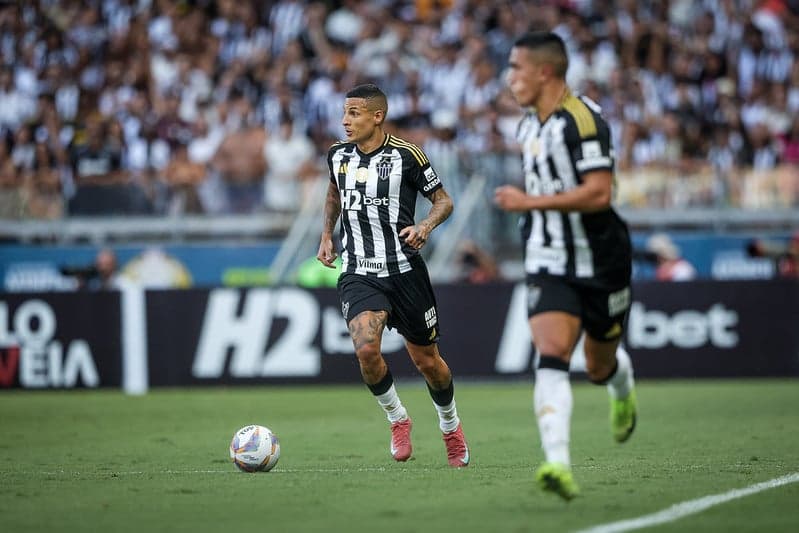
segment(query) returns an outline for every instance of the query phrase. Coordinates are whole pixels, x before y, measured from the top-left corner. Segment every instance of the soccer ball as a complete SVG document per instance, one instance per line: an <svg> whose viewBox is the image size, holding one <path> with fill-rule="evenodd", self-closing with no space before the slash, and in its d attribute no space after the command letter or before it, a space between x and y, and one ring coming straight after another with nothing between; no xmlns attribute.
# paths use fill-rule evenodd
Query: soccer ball
<svg viewBox="0 0 799 533"><path fill-rule="evenodd" d="M275 466L280 456L280 446L278 438L269 428L258 425L248 425L238 430L233 437L229 450L231 460L241 470L247 472L267 472Z"/></svg>

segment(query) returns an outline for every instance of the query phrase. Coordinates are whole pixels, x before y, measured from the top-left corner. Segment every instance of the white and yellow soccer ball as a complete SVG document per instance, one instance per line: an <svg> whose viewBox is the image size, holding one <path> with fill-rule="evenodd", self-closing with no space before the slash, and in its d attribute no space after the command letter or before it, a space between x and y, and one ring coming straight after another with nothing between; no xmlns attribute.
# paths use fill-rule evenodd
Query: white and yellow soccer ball
<svg viewBox="0 0 799 533"><path fill-rule="evenodd" d="M268 472L276 465L280 456L280 445L278 437L267 427L259 425L248 425L238 430L233 436L229 450L231 460L241 470L247 472Z"/></svg>

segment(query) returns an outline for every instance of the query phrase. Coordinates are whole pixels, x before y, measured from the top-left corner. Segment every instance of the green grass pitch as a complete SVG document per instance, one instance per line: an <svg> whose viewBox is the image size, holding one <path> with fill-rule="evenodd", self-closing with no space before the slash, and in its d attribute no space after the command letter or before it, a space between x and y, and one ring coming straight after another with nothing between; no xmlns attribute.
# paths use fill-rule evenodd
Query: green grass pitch
<svg viewBox="0 0 799 533"><path fill-rule="evenodd" d="M364 386L267 386L251 388L156 390L142 397L128 397L117 391L7 392L0 394L0 530L7 532L165 531L384 532L484 532L571 531L656 512L676 503L747 486L799 471L799 383L795 380L639 382L639 426L629 442L618 446L610 436L605 388L576 382L572 437L573 469L583 494L569 504L537 490L532 472L542 457L532 410L531 383L456 383L456 398L472 454L472 466L458 471L448 467L435 413L422 381L405 381L396 385L414 421L414 459L396 464L388 453L388 424ZM799 483L793 483L716 506L649 531L799 531ZM269 426L281 438L282 456L272 473L239 473L229 461L227 447L236 429L251 422Z"/></svg>

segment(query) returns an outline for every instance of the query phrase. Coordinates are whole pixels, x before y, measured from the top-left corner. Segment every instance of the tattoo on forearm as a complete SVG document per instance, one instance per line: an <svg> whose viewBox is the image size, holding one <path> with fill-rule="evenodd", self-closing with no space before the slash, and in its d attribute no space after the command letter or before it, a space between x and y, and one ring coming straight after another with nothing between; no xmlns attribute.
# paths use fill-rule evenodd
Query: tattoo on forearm
<svg viewBox="0 0 799 533"><path fill-rule="evenodd" d="M331 184L328 188L324 211L324 230L328 233L332 233L338 220L341 210L340 197L337 188Z"/></svg>
<svg viewBox="0 0 799 533"><path fill-rule="evenodd" d="M432 202L432 206L428 215L420 224L429 227L430 231L445 221L450 215L453 209L453 204L451 198L444 189L438 189L429 197Z"/></svg>

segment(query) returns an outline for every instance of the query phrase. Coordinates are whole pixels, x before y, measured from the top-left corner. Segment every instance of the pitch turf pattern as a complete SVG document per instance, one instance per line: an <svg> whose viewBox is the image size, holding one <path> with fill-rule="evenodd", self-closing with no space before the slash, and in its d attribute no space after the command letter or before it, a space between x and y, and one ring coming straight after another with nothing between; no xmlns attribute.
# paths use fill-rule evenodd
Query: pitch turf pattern
<svg viewBox="0 0 799 533"><path fill-rule="evenodd" d="M5 392L0 395L0 513L3 531L229 531L246 528L287 532L393 531L573 531L654 513L678 503L745 487L799 471L799 386L796 381L756 380L748 381L638 382L637 389L639 409L638 426L631 440L619 446L610 435L605 388L576 384L572 433L573 471L582 493L568 504L537 489L533 471L542 460L532 409L531 384L459 384L457 398L473 460L468 470L448 467L435 413L423 383L398 381L398 389L414 420L414 458L406 463L394 463L387 451L388 424L366 390L361 386L229 388L155 391L143 397L127 397L117 392ZM646 531L794 531L799 521L799 483L792 483L725 503ZM249 474L237 471L228 458L228 447L235 430L251 422L269 426L281 438L282 458L272 473Z"/></svg>

